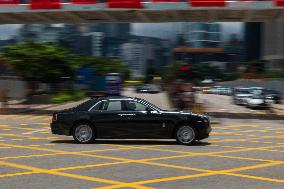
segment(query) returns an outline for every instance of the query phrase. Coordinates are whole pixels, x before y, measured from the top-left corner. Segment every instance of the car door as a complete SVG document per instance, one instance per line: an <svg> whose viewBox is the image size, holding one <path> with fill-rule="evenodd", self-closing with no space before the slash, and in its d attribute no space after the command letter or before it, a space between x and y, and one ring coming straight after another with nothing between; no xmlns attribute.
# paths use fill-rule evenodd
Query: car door
<svg viewBox="0 0 284 189"><path fill-rule="evenodd" d="M128 120L126 116L124 115L128 112L123 111L122 106L121 100L104 100L99 108L96 110L91 111L91 119L96 128L97 136L97 138L124 138L124 136L128 134L127 133L122 127L125 125Z"/></svg>
<svg viewBox="0 0 284 189"><path fill-rule="evenodd" d="M131 131L131 138L169 138L170 136L170 127L167 126L167 121L165 117L161 113L146 105L134 100L127 100L125 101L124 101L126 109L128 113L128 121L124 127L127 127L128 130Z"/></svg>

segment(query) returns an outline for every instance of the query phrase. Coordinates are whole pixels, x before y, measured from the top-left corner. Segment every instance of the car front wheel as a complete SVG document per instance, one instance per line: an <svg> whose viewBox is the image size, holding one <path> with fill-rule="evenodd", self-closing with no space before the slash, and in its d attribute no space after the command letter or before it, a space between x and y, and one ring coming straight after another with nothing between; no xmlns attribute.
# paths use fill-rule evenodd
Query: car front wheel
<svg viewBox="0 0 284 189"><path fill-rule="evenodd" d="M196 137L196 133L195 129L190 126L182 126L178 128L176 132L176 138L177 142L181 144L186 145L190 144L194 142Z"/></svg>
<svg viewBox="0 0 284 189"><path fill-rule="evenodd" d="M73 131L73 136L74 140L78 143L85 144L93 142L95 139L95 131L93 127L90 124L86 123L82 123L77 125L76 125Z"/></svg>

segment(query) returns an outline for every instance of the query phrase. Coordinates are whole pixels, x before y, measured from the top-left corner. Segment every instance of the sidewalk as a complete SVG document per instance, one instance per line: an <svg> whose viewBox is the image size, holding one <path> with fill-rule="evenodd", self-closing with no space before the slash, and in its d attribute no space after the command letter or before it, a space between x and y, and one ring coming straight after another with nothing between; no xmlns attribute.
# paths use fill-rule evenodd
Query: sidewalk
<svg viewBox="0 0 284 189"><path fill-rule="evenodd" d="M42 114L54 111L59 110L67 109L75 106L79 104L88 99L88 98L77 101L74 101L57 104L24 104L20 102L16 103L18 102L9 103L7 108L3 111L2 110L2 114L11 114L30 113L39 113L41 112Z"/></svg>
<svg viewBox="0 0 284 189"><path fill-rule="evenodd" d="M279 114L282 114L283 116L284 112L284 106L283 102L280 104L273 104L272 107L275 112Z"/></svg>

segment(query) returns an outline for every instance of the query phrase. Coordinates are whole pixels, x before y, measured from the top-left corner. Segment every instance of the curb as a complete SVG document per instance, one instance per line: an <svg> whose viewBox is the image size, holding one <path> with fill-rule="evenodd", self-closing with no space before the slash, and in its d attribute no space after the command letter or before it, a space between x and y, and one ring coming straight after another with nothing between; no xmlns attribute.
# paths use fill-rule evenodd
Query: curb
<svg viewBox="0 0 284 189"><path fill-rule="evenodd" d="M284 111L284 106L283 108L275 107L271 107L274 109Z"/></svg>

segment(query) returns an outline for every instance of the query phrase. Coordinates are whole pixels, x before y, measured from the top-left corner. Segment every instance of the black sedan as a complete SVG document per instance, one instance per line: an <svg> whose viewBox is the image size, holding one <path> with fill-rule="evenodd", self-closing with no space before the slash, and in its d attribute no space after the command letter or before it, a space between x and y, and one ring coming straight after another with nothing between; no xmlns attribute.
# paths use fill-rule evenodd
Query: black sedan
<svg viewBox="0 0 284 189"><path fill-rule="evenodd" d="M97 139L175 139L182 144L188 144L192 143L196 140L201 140L209 137L211 130L209 120L207 116L190 113L165 111L142 99L129 97L102 97L100 98L92 99L85 102L76 107L69 109L53 113L51 128L53 134L72 136L77 143L90 143Z"/></svg>

